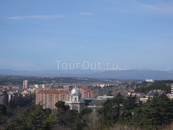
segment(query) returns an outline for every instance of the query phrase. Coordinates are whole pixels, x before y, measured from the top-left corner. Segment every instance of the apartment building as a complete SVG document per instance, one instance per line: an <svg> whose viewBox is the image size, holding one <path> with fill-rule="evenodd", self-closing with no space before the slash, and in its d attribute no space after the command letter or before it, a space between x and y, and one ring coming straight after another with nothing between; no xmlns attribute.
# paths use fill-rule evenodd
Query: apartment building
<svg viewBox="0 0 173 130"><path fill-rule="evenodd" d="M38 91L37 89L36 96L36 104L40 104L39 103L44 106L42 107L45 108L50 108L51 110L55 110L56 108L55 106L56 102L65 100L69 100L69 90L63 89L47 89L49 90L43 89L39 89Z"/></svg>
<svg viewBox="0 0 173 130"><path fill-rule="evenodd" d="M85 87L81 87L80 90L81 95L82 93L82 97L80 98L94 98L94 94L92 90L89 88Z"/></svg>
<svg viewBox="0 0 173 130"><path fill-rule="evenodd" d="M23 83L23 87L24 89L28 89L29 87L29 81L28 80L24 80Z"/></svg>

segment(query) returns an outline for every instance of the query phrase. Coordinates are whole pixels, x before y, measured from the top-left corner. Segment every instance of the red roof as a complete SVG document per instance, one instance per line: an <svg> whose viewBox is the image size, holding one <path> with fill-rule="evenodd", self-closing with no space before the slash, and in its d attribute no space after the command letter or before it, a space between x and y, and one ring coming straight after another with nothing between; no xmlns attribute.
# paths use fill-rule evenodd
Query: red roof
<svg viewBox="0 0 173 130"><path fill-rule="evenodd" d="M87 91L91 91L92 90L86 87L82 87L79 89Z"/></svg>
<svg viewBox="0 0 173 130"><path fill-rule="evenodd" d="M51 89L47 90L42 89L38 90L38 93L69 93L69 90L63 90Z"/></svg>

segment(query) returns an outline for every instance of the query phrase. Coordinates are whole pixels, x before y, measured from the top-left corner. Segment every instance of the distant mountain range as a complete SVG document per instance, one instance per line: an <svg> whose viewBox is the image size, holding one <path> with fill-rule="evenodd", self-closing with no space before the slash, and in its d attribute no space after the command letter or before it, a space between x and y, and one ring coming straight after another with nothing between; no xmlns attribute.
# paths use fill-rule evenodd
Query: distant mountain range
<svg viewBox="0 0 173 130"><path fill-rule="evenodd" d="M111 70L107 71L89 70L53 70L35 71L20 71L5 69L0 69L0 75L9 75L26 76L44 76L57 77L55 76L62 77L81 77L98 78L103 78L120 79L146 79L163 80L173 79L173 69L167 70L148 70L150 69L138 70L133 69L125 70Z"/></svg>

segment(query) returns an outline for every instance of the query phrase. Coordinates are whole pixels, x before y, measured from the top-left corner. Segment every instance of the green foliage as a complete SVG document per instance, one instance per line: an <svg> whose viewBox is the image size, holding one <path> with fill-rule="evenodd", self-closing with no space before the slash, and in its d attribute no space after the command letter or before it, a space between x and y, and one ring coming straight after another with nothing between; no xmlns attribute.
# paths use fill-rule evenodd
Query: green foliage
<svg viewBox="0 0 173 130"><path fill-rule="evenodd" d="M0 115L6 115L6 106L2 104L0 104Z"/></svg>
<svg viewBox="0 0 173 130"><path fill-rule="evenodd" d="M72 130L83 130L84 125L80 118L78 116L77 119L76 119L74 124L72 128Z"/></svg>
<svg viewBox="0 0 173 130"><path fill-rule="evenodd" d="M57 119L55 114L51 114L45 121L43 128L43 130L51 130L54 126L56 123L56 121Z"/></svg>
<svg viewBox="0 0 173 130"><path fill-rule="evenodd" d="M83 115L88 114L92 112L92 109L91 109L87 108L89 109L84 109L80 112L81 116L85 116Z"/></svg>
<svg viewBox="0 0 173 130"><path fill-rule="evenodd" d="M173 83L173 80L162 80L160 81L156 81L151 85L147 87L139 87L135 89L135 92L141 92L146 93L150 91L150 90L157 89L163 90L169 93L171 92L171 86L169 84Z"/></svg>
<svg viewBox="0 0 173 130"><path fill-rule="evenodd" d="M68 110L66 113L67 118L66 119L68 120L66 120L68 124L69 127L73 127L78 119L79 121L80 119L79 114L77 110Z"/></svg>
<svg viewBox="0 0 173 130"><path fill-rule="evenodd" d="M57 108L62 110L66 112L68 110L69 110L70 107L67 105L64 104L66 103L62 101L58 101L55 105Z"/></svg>
<svg viewBox="0 0 173 130"><path fill-rule="evenodd" d="M123 123L123 125L130 125L147 130L155 130L159 129L163 125L170 124L173 120L173 99L169 99L165 94L159 95L161 96L156 95L145 103L137 102L136 97L131 95L125 98L119 93L114 98L110 100L106 100L102 105L102 106L98 111L102 128L104 130L108 129L118 123ZM83 109L79 114L77 110L70 110L68 105L65 105L64 101L59 101L54 105L58 108L55 114L51 114L51 109L43 109L42 105L35 105L23 111L19 117L9 126L8 130L52 130L55 126L62 127L65 129L80 130L84 129L86 123L83 117L87 118L87 116L83 116L93 111L90 109ZM92 119L89 116L88 119Z"/></svg>
<svg viewBox="0 0 173 130"><path fill-rule="evenodd" d="M132 114L133 109L137 107L136 98L136 96L133 96L132 95L128 96L125 100L124 98L123 105L121 111L119 122L124 123L124 122L128 123L131 122Z"/></svg>
<svg viewBox="0 0 173 130"><path fill-rule="evenodd" d="M7 115L6 114L6 106L2 104L0 104L0 124L3 123L3 116Z"/></svg>
<svg viewBox="0 0 173 130"><path fill-rule="evenodd" d="M173 122L173 100L169 99L164 93L163 95L159 96L156 95L154 98L146 103L143 104L140 108L136 108L134 112L134 115L133 120L136 124L137 125L142 127L146 129L147 130L157 129L163 124L167 124L171 123L172 120Z"/></svg>
<svg viewBox="0 0 173 130"><path fill-rule="evenodd" d="M91 78L83 78L67 77L48 77L32 76L1 76L0 79L0 85L12 85L10 84L17 85L21 85L22 87L23 80L29 80L30 84L44 84L49 83L47 84L56 83L83 83L81 84L90 83L94 83L92 82L99 83L97 82L102 83L112 83L116 81L115 79L112 79L108 81L107 80ZM122 80L122 82L128 82L128 80Z"/></svg>
<svg viewBox="0 0 173 130"><path fill-rule="evenodd" d="M159 95L161 96L156 95L151 99L147 102L142 104L141 102L137 103L136 101L136 97L131 95L124 99L122 97L119 93L114 99L108 100L104 103L103 104L102 108L99 109L98 112L101 116L102 124L102 129L107 129L112 126L116 123L121 123L129 125L131 125L143 128L143 129L148 130L159 129L162 125L166 125L170 124L173 120L173 99L169 99L165 94Z"/></svg>
<svg viewBox="0 0 173 130"><path fill-rule="evenodd" d="M11 129L14 130L36 130L41 129L41 130L49 127L49 130L51 129L51 124L49 122L52 120L49 120L49 116L51 112L51 110L47 108L48 109L44 109L43 110L42 105L35 105L33 106L32 106L28 108L21 113L20 117L15 120L14 121L8 129L11 130Z"/></svg>
<svg viewBox="0 0 173 130"><path fill-rule="evenodd" d="M122 106L122 104L124 100L124 99L120 93L118 93L118 95L111 100L107 100L107 101L103 103L103 107L98 110L99 115L101 115L102 124L102 128L104 129L110 127L108 126L113 126L118 120L120 114L120 110Z"/></svg>
<svg viewBox="0 0 173 130"><path fill-rule="evenodd" d="M75 130L82 130L84 125L83 125L81 117L77 110L71 110L70 111L69 106L65 105L66 104L62 101L58 101L60 102L57 102L55 106L58 107L57 116L57 123L61 126L67 127L72 129Z"/></svg>

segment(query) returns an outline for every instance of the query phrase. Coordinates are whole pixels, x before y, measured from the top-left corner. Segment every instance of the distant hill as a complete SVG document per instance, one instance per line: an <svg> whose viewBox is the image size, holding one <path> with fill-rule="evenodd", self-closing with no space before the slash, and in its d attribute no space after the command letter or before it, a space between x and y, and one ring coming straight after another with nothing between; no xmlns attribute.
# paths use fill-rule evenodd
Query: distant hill
<svg viewBox="0 0 173 130"><path fill-rule="evenodd" d="M153 79L157 80L168 79L173 79L173 72L168 71L152 70L118 70L114 71L107 71L97 74L95 74L96 77L105 78L105 77L109 78L122 79Z"/></svg>
<svg viewBox="0 0 173 130"><path fill-rule="evenodd" d="M48 76L53 77L57 76L62 77L82 77L99 78L104 78L121 79L153 79L158 80L173 79L173 70L131 70L116 70L104 71L86 70L53 70L35 71L20 71L5 69L0 69L0 75L12 75L29 76Z"/></svg>

